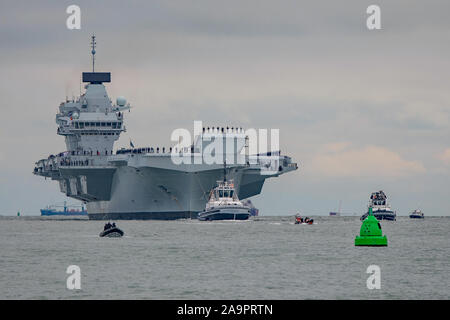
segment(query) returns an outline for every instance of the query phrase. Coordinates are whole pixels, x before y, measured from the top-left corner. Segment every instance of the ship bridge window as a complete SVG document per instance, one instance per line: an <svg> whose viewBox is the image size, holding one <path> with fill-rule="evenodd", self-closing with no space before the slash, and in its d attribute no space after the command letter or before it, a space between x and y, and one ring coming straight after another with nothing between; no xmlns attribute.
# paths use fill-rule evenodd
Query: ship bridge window
<svg viewBox="0 0 450 320"><path fill-rule="evenodd" d="M75 128L78 129L79 127L78 122L75 122Z"/></svg>
<svg viewBox="0 0 450 320"><path fill-rule="evenodd" d="M100 126L100 122L97 122L96 125L98 128Z"/></svg>
<svg viewBox="0 0 450 320"><path fill-rule="evenodd" d="M219 190L219 197L229 197L229 191L227 190Z"/></svg>
<svg viewBox="0 0 450 320"><path fill-rule="evenodd" d="M102 127L106 126L106 124L107 123L103 122L101 124Z"/></svg>
<svg viewBox="0 0 450 320"><path fill-rule="evenodd" d="M111 126L111 122L109 122L106 124L109 128Z"/></svg>
<svg viewBox="0 0 450 320"><path fill-rule="evenodd" d="M234 191L232 190L230 190L230 197L234 197L233 196Z"/></svg>
<svg viewBox="0 0 450 320"><path fill-rule="evenodd" d="M117 125L117 122L112 122L112 128L115 129Z"/></svg>
<svg viewBox="0 0 450 320"><path fill-rule="evenodd" d="M120 128L121 128L122 122L118 122L117 127Z"/></svg>

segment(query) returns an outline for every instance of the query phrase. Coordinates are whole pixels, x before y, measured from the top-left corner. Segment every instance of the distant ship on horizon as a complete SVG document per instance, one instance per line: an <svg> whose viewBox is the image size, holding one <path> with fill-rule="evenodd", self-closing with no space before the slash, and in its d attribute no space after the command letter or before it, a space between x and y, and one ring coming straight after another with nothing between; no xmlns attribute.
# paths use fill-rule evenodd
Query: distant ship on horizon
<svg viewBox="0 0 450 320"><path fill-rule="evenodd" d="M340 200L339 203L339 208L337 212L329 212L329 216L333 216L337 217L341 215L341 210L342 200Z"/></svg>
<svg viewBox="0 0 450 320"><path fill-rule="evenodd" d="M57 215L70 216L87 216L87 211L84 205L67 205L66 201L65 200L63 205L50 205L45 208L40 210L41 214L41 216L53 216Z"/></svg>

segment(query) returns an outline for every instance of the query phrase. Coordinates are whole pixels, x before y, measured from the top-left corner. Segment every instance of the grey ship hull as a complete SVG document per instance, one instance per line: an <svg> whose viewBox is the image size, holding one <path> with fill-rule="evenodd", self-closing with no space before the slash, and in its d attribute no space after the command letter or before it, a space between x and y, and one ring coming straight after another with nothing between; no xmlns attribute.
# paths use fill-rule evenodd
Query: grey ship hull
<svg viewBox="0 0 450 320"><path fill-rule="evenodd" d="M207 200L208 192L220 176L222 170L215 170L193 173L150 167L141 167L137 168L125 166L117 168L112 179L111 196L110 201L95 201L87 204L88 215L90 219L161 219L165 220L189 218L195 218L198 212L203 209Z"/></svg>
<svg viewBox="0 0 450 320"><path fill-rule="evenodd" d="M89 220L166 220L189 219L196 219L197 213L193 212L177 212L118 212L102 213L98 213L88 214Z"/></svg>
<svg viewBox="0 0 450 320"><path fill-rule="evenodd" d="M377 211L373 212L374 217L378 220L384 220L395 221L396 219L396 213L392 211L384 211L380 210L382 211ZM365 213L360 219L361 221L368 217L368 213Z"/></svg>
<svg viewBox="0 0 450 320"><path fill-rule="evenodd" d="M185 219L196 219L200 211L204 210L208 198L209 192L222 177L223 170L219 169L196 172L186 172L148 167L135 168L126 166L118 168L115 172L112 181L110 201L95 201L87 203L87 207L89 219L97 220L114 219L151 219L162 220ZM255 172L251 173L247 172L242 168L237 168L233 174L233 178L239 188L237 189L240 198L246 198L260 193L264 182L264 177Z"/></svg>
<svg viewBox="0 0 450 320"><path fill-rule="evenodd" d="M169 154L137 154L135 155L114 155L107 157L97 157L99 164L87 165L82 160L80 165L57 166L58 159L51 166L47 159L46 164L42 164L43 168L36 173L59 181L61 191L70 197L86 202L89 220L143 219L169 220L178 219L196 219L199 212L204 210L211 189L215 187L217 180L223 179L223 167L219 165L173 165ZM241 200L261 193L265 180L297 169L297 164L291 163L290 158L281 156L278 170L269 174L261 174L261 164L249 165L235 165L228 168L228 176L235 181L235 188Z"/></svg>

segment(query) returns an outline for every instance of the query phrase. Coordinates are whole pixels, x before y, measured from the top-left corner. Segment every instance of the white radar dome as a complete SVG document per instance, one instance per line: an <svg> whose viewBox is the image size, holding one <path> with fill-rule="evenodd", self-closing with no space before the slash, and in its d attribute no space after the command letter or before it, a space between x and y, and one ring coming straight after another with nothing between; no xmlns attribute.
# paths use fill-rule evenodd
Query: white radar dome
<svg viewBox="0 0 450 320"><path fill-rule="evenodd" d="M78 119L79 118L79 114L76 112L75 111L72 115L73 120L74 119Z"/></svg>
<svg viewBox="0 0 450 320"><path fill-rule="evenodd" d="M122 96L119 96L118 98L117 96L116 103L119 106L124 106L126 103L126 98Z"/></svg>

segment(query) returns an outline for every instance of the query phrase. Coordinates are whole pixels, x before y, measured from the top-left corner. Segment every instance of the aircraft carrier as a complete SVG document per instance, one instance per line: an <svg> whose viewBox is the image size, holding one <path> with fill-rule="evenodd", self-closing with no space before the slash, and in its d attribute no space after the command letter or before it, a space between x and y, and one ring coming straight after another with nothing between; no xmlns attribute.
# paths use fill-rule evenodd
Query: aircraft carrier
<svg viewBox="0 0 450 320"><path fill-rule="evenodd" d="M58 181L61 191L69 197L80 200L86 204L89 219L103 220L110 219L164 219L197 218L197 213L203 210L208 199L209 192L223 176L225 160L227 176L234 180L239 199L245 199L261 193L265 180L297 169L297 164L292 162L291 158L276 152L250 154L248 133L241 128L231 127L204 127L194 136L189 148L183 147L154 147L136 148L130 143L130 149L121 149L114 151L114 143L126 129L124 125L124 111L130 110L130 104L122 97L118 97L115 104L109 99L104 83L111 82L111 74L107 72L95 72L95 55L96 41L94 35L91 42L92 72L83 72L82 76L86 91L75 99L63 101L59 106L59 111L56 116L57 134L64 136L67 150L50 156L35 163L33 174ZM203 161L204 151L215 141L220 141L223 146L233 146L214 151L215 156L222 158L222 162L207 164ZM175 156L182 160L181 164L173 160Z"/></svg>

